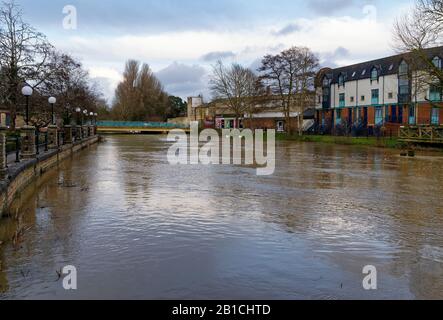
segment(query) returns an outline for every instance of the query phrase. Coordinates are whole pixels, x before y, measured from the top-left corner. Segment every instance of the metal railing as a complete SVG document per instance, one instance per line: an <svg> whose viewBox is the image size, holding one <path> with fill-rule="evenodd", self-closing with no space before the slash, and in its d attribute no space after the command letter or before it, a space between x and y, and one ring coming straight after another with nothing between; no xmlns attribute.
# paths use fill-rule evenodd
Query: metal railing
<svg viewBox="0 0 443 320"><path fill-rule="evenodd" d="M6 168L13 163L20 163L21 159L22 143L23 143L22 138L18 133L8 133L6 137L5 144L6 142L5 148ZM34 139L36 155L40 155L41 153L49 151L49 132L41 132L37 130L35 133L35 141ZM82 133L80 130L73 130L72 135L72 141L65 140L65 132L62 130L57 130L57 147L59 147L73 143L75 141L79 141L83 140Z"/></svg>
<svg viewBox="0 0 443 320"><path fill-rule="evenodd" d="M190 127L186 125L185 125L161 122L141 122L119 121L100 121L96 123L98 127L113 128L138 128L142 129L143 128L147 129L150 128L173 129L186 129Z"/></svg>
<svg viewBox="0 0 443 320"><path fill-rule="evenodd" d="M20 162L20 158L21 138L18 136L14 137L8 137L6 140L6 167L8 167L8 164L12 162L18 163ZM15 155L12 158L11 155Z"/></svg>
<svg viewBox="0 0 443 320"><path fill-rule="evenodd" d="M36 150L36 154L39 155L40 153L40 148L43 147L44 147L44 152L47 152L48 150L48 134L47 132L43 133L36 131L35 142Z"/></svg>
<svg viewBox="0 0 443 320"><path fill-rule="evenodd" d="M67 141L65 141L65 132L63 131L57 131L57 143L59 148L61 146L67 144Z"/></svg>
<svg viewBox="0 0 443 320"><path fill-rule="evenodd" d="M392 139L398 136L398 129L391 128L387 127L377 126L367 126L361 124L349 125L337 125L334 127L331 125L319 125L317 124L313 127L306 134L323 135L341 136L350 137L368 137L387 138Z"/></svg>

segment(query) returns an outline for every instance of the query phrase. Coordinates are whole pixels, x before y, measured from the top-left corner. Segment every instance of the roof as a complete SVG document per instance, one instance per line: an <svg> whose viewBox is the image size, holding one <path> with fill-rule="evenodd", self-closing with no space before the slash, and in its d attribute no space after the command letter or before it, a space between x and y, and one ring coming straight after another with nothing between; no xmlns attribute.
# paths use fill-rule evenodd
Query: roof
<svg viewBox="0 0 443 320"><path fill-rule="evenodd" d="M320 71L318 75L316 85L320 87L320 82L326 74L330 80L331 78L333 83L338 83L339 76L343 74L345 78L345 81L349 81L367 79L371 78L371 71L374 67L378 69L379 73L379 76L383 76L397 74L400 63L404 60L410 59L413 53L406 53L397 55L347 66L333 69L325 68ZM443 46L425 49L425 52L430 59L438 56L443 59Z"/></svg>

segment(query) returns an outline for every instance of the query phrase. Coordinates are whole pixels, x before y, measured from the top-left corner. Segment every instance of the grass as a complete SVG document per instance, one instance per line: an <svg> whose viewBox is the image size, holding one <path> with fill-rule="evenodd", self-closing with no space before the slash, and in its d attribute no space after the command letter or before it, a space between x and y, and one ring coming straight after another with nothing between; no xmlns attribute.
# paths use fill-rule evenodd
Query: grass
<svg viewBox="0 0 443 320"><path fill-rule="evenodd" d="M341 136L319 135L303 135L305 136L291 135L282 133L277 135L277 140L284 141L290 141L311 142L324 143L344 145L353 145L373 147L392 148L402 148L404 145L396 138L387 138L365 137L349 137Z"/></svg>

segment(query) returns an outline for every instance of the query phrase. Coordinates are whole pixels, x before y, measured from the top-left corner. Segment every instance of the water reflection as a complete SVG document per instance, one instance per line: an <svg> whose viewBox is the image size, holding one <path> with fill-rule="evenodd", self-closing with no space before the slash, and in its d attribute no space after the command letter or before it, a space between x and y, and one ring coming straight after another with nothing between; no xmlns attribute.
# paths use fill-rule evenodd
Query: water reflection
<svg viewBox="0 0 443 320"><path fill-rule="evenodd" d="M443 206L441 199L443 188L442 158L428 155L410 159L399 157L395 151L315 144L279 143L277 147L278 162L275 175L267 177L257 177L253 168L230 166L170 166L166 160L167 144L162 136L112 136L104 143L68 160L29 187L12 209L19 218L0 222L0 259L2 263L0 274L0 297L5 298L295 298L443 298L443 234ZM56 272L67 264L77 266L79 273L79 291L64 292ZM363 265L377 265L380 276L379 291L365 292L361 286ZM11 241L18 231L20 240Z"/></svg>

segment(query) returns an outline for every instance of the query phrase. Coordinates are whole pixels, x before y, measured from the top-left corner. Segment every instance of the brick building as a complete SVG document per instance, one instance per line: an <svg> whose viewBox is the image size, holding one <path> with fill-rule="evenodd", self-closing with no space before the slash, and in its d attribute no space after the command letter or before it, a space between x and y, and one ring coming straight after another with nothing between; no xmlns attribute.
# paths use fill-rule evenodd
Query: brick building
<svg viewBox="0 0 443 320"><path fill-rule="evenodd" d="M349 131L353 128L363 128L371 131L380 128L396 132L401 125L443 125L442 92L440 83L433 86L423 84L422 69L416 67L411 54L403 54L334 69L324 67L318 74L316 80L316 125L322 130L327 133L340 130ZM430 63L442 69L443 47L437 47L425 50Z"/></svg>

